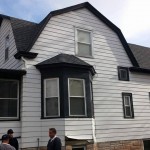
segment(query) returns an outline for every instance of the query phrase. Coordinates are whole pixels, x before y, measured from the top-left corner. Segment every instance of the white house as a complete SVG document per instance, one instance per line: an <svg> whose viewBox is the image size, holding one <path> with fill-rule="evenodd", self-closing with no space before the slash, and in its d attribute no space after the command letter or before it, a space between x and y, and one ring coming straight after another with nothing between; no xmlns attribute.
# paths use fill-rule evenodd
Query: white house
<svg viewBox="0 0 150 150"><path fill-rule="evenodd" d="M120 29L111 22L90 4L87 2L73 6L50 12L39 24L3 15L0 15L0 135L4 134L9 128L13 129L16 137L20 136L19 141L21 149L45 149L49 139L48 134L49 128L54 127L58 130L57 135L61 138L63 149L72 150L81 150L86 149L91 150L95 149L102 150L137 150L150 149L149 139L150 135L150 62L149 56L150 54L150 48L127 43Z"/></svg>

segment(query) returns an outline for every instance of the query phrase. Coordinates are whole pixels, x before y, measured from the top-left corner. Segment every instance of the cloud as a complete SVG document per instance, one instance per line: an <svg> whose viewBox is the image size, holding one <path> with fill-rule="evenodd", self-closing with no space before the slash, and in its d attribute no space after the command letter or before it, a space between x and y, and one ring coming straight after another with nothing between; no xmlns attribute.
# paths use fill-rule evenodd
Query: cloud
<svg viewBox="0 0 150 150"><path fill-rule="evenodd" d="M141 39L140 35L147 37L149 36L147 36L150 31L150 10L149 12L150 1L148 0L95 0L87 0L106 17L120 28L125 36L126 40L130 42L135 41L134 38L138 43ZM85 0L12 0L14 1L6 0L1 0L0 3L0 11L7 15L13 16L27 20L33 21L36 22L40 22L49 12L54 10L59 9L73 5L80 3L85 2ZM150 46L150 41L149 43L145 41L141 40L145 43L142 44L145 45L145 44Z"/></svg>

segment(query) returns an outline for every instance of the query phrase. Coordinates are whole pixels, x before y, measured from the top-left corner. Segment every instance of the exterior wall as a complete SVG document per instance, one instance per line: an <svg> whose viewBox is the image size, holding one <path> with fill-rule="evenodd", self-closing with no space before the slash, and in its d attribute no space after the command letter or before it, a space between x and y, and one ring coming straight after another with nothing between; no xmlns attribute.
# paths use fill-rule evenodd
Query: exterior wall
<svg viewBox="0 0 150 150"><path fill-rule="evenodd" d="M20 61L15 59L14 56L14 55L17 51L15 44L14 38L11 26L10 21L6 19L4 19L1 25L0 30L0 68L7 69L20 69L21 67L21 63ZM20 125L20 121L0 121L0 138L2 134L6 134L8 129L12 128L14 131L14 136L16 137L20 136L21 132ZM10 40L10 44L9 55L9 61L8 59L5 63L4 50L5 52L5 39L8 34L11 36L9 36ZM20 139L17 140L20 142Z"/></svg>
<svg viewBox="0 0 150 150"><path fill-rule="evenodd" d="M0 29L0 68L11 69L21 69L22 67L22 63L21 61L14 58L14 55L17 51L15 43L15 41L11 25L10 20L6 19L3 19ZM5 39L8 34L9 34L10 43L9 54L9 58L5 63Z"/></svg>
<svg viewBox="0 0 150 150"><path fill-rule="evenodd" d="M150 106L148 94L150 87L150 77L145 75L141 75L130 73L130 81L118 81L118 77L117 66L132 66L132 65L117 35L109 28L92 14L92 13L85 9L81 9L53 17L51 19L42 32L35 44L32 48L31 52L35 52L40 54L33 60L28 60L26 65L27 73L23 80L23 94L21 116L22 117L21 132L22 148L31 147L38 147L37 138L40 138L40 146L46 146L48 139L48 127L55 127L58 131L58 136L62 139L63 147L65 144L65 135L74 136L84 136L92 138L94 136L92 120L93 119L40 119L41 113L41 81L40 72L33 66L37 64L60 53L75 54L75 36L74 27L90 29L93 31L93 37L94 59L79 57L94 66L97 73L93 80L93 89L94 99L96 138L97 142L104 142L137 139L148 138L150 135L150 130L149 123L150 119L149 115L150 113L149 108ZM133 95L133 102L135 115L134 119L123 119L122 97L121 92L131 92Z"/></svg>

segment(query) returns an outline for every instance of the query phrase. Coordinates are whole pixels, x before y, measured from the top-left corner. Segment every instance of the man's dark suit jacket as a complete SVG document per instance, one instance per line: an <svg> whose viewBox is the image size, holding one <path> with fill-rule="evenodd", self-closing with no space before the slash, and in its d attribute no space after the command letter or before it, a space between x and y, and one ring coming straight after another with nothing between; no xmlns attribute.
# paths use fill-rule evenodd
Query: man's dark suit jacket
<svg viewBox="0 0 150 150"><path fill-rule="evenodd" d="M12 138L10 139L9 140L9 144L12 146L17 150L19 149L19 147L18 140L16 138Z"/></svg>
<svg viewBox="0 0 150 150"><path fill-rule="evenodd" d="M47 150L61 150L61 140L57 137L55 138L53 138L55 139L51 141L51 139L49 140L47 146Z"/></svg>

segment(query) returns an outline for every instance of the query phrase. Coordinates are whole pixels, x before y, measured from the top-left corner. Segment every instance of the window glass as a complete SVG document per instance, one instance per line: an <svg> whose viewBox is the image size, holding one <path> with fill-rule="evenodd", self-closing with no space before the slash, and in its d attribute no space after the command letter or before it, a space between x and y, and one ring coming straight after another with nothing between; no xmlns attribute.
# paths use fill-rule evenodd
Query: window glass
<svg viewBox="0 0 150 150"><path fill-rule="evenodd" d="M5 120L5 116L7 118L16 118L18 115L18 108L19 110L18 105L19 101L18 94L18 82L16 81L4 80L0 80L0 118L4 118Z"/></svg>
<svg viewBox="0 0 150 150"><path fill-rule="evenodd" d="M59 106L60 108L59 103L59 82L58 78L54 78L56 79L45 79L45 110L44 108L45 112L45 116L48 117L55 117L59 116Z"/></svg>
<svg viewBox="0 0 150 150"><path fill-rule="evenodd" d="M78 32L78 42L87 43L89 43L90 45L91 41L90 32L89 32L78 30L77 34Z"/></svg>

